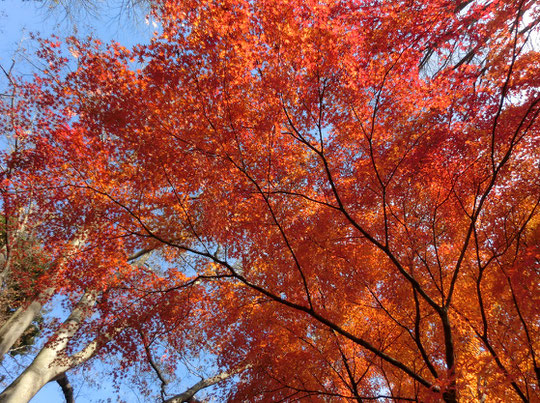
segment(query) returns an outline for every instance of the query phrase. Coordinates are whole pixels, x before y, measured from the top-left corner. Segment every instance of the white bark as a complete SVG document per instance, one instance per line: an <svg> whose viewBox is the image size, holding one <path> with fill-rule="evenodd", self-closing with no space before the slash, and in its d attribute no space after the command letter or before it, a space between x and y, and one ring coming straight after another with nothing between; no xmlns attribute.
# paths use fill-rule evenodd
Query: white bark
<svg viewBox="0 0 540 403"><path fill-rule="evenodd" d="M61 351L58 346L52 345L53 346L43 348L30 366L26 368L24 372L9 386L4 391L0 396L0 402L4 403L18 403L29 402L41 388L56 376L62 373L61 366L57 364L53 364Z"/></svg>
<svg viewBox="0 0 540 403"><path fill-rule="evenodd" d="M39 298L26 307L20 307L0 329L0 362L2 362L4 355L12 348L15 343L22 335L29 326L33 320L37 317L41 310L42 305L39 301L43 300Z"/></svg>
<svg viewBox="0 0 540 403"><path fill-rule="evenodd" d="M27 402L46 384L71 369L83 363L92 357L101 346L116 336L123 328L119 327L99 338L92 340L81 350L71 356L66 355L66 348L70 340L80 327L84 318L90 314L97 298L97 293L92 291L86 291L69 316L41 350L30 365L0 394L0 403L20 403ZM39 298L24 309L20 309L0 328L0 359L13 345L29 326L32 321L41 311L42 305L39 301L48 300L55 291L51 288L42 293ZM149 257L150 251L144 251L129 258L129 260L138 259L138 265Z"/></svg>
<svg viewBox="0 0 540 403"><path fill-rule="evenodd" d="M80 327L83 319L95 303L97 295L95 292L86 292L68 317L45 346L41 350L30 365L0 394L0 403L27 403L46 384L72 367L72 360L65 353L66 348L70 340Z"/></svg>
<svg viewBox="0 0 540 403"><path fill-rule="evenodd" d="M6 353L12 348L15 343L22 335L41 311L43 303L47 301L54 295L54 288L49 288L44 291L33 301L28 306L18 308L8 321L5 322L0 329L0 361L1 363ZM84 234L75 238L71 243L71 247L75 252L84 244L85 238ZM21 228L16 235L19 236L25 231L27 215ZM9 261L6 261L2 276L7 272ZM64 257L59 264L63 264Z"/></svg>
<svg viewBox="0 0 540 403"><path fill-rule="evenodd" d="M4 285L4 280L11 270L12 253L10 253L11 248L11 244L15 244L23 238L24 234L29 232L27 226L29 217L33 209L33 203L31 202L27 209L19 208L20 214L17 226L13 230L13 234L7 236L6 243L1 249L0 258L0 263L3 267L0 277L0 284ZM8 229L8 223L4 223L7 232ZM7 216L6 221L10 220Z"/></svg>

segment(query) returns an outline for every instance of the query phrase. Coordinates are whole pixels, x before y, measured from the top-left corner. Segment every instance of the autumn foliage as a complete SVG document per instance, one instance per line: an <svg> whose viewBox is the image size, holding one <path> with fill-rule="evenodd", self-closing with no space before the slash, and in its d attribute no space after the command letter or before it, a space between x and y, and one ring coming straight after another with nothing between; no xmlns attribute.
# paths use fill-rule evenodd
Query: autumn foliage
<svg viewBox="0 0 540 403"><path fill-rule="evenodd" d="M218 356L221 369L242 369L226 398L232 401L361 401L372 398L393 401L538 401L540 397L539 317L540 193L540 54L538 50L539 6L532 0L295 1L165 1L153 10L161 28L151 43L128 49L91 40L43 41L41 55L49 69L30 82L20 84L22 97L8 112L17 119L3 122L18 136L19 152L7 156L11 169L3 179L12 212L32 199L36 233L54 264L40 278L41 284L73 298L91 290L100 295L83 334L108 334L102 349L121 354L126 363L150 370L142 347L153 337L163 338L174 351L205 349ZM128 257L140 251L155 251L152 265L136 265ZM64 250L81 238L85 246L66 260Z"/></svg>

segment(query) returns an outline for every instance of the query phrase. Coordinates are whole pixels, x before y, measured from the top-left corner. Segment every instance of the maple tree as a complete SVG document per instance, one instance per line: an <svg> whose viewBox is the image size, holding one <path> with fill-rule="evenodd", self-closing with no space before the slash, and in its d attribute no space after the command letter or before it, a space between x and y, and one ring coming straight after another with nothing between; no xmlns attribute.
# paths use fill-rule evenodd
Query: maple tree
<svg viewBox="0 0 540 403"><path fill-rule="evenodd" d="M15 174L3 179L12 204L22 206L31 188L38 236L51 260L59 263L41 277L40 287L71 296L96 295L92 310L99 313L81 333L86 341L97 331L108 337L91 354L113 349L132 365L139 362L150 335L157 334L177 351L204 348L219 356L220 369L242 371L228 397L232 401L328 400L461 401L535 401L539 399L539 246L540 54L533 45L540 21L540 9L534 0L437 1L210 1L161 2L153 10L162 27L150 44L127 49L119 45L71 39L68 56L57 41L44 41L41 55L50 68L25 86L24 103L6 108L18 118L13 126L22 150L8 158ZM159 257L151 270L129 260L140 251L152 251ZM83 251L64 257L76 238L83 236ZM77 65L66 73L70 60Z"/></svg>
<svg viewBox="0 0 540 403"><path fill-rule="evenodd" d="M5 139L9 146L2 158L2 219L0 248L1 256L1 297L3 311L0 320L0 362L7 353L20 354L34 348L35 335L44 330L35 357L29 364L0 395L1 402L27 402L48 382L56 381L61 387L67 403L74 401L74 392L65 372L84 364L99 350L103 354L114 355L123 349L123 344L110 346L112 340L121 336L132 348L126 356L144 356L141 366L153 368L163 383L162 395L165 400L165 388L171 380L171 374L155 360L152 344L159 344L160 334L190 322L184 318L195 305L185 302L189 297L181 288L196 292L196 281L186 281L178 291L167 290L167 304L177 304L178 308L168 313L177 317L162 318L156 326L156 307L163 298L156 290L160 277L146 262L154 251L150 249L140 250L128 256L125 250L117 248L101 256L107 261L101 261L91 252L93 245L87 241L90 236L104 230L102 222L78 226L72 231L62 231L62 236L47 237L45 223L51 223L46 216L52 210L35 208L42 200L36 197L36 182L32 177L33 168L26 170L24 158L29 150L27 142L17 134L18 130L33 130L34 119L29 119L26 126L20 125L22 114L29 112L27 98L33 102L32 89L25 94L10 72L5 72L12 85L8 101L4 106L2 123ZM239 370L229 370L204 378L181 393L174 394L167 401L191 401L196 393L236 374ZM59 321L55 316L46 315L46 322L42 323L43 308L54 296L58 305L61 300L68 317ZM170 359L184 359L190 355L178 334L168 348L187 350L178 355L179 351L170 352ZM85 272L90 268L97 272L78 277L81 272L71 274L77 281L69 281L65 274L77 268ZM108 270L114 270L113 278L101 278ZM127 366L125 359L117 364L123 368ZM129 269L129 277L121 274ZM176 276L177 284L184 277ZM145 282L152 285L149 292Z"/></svg>

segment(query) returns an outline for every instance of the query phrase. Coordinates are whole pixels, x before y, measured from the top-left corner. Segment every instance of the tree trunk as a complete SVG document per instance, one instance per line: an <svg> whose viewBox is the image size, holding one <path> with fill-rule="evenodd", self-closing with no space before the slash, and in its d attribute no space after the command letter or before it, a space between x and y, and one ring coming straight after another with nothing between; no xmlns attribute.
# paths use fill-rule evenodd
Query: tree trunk
<svg viewBox="0 0 540 403"><path fill-rule="evenodd" d="M19 376L19 377L0 394L0 403L25 403L30 401L44 385L60 374L65 371L64 365L54 364L62 347L56 343L52 343L52 346L47 346L43 348L33 361Z"/></svg>
<svg viewBox="0 0 540 403"><path fill-rule="evenodd" d="M0 329L0 362L2 362L4 356L13 346L26 330L34 319L37 317L41 310L42 306L38 299L34 301L27 307L20 307Z"/></svg>
<svg viewBox="0 0 540 403"><path fill-rule="evenodd" d="M49 382L80 362L74 360L66 354L66 349L70 340L80 327L84 318L91 313L91 309L95 304L97 292L87 291L81 298L68 317L38 354L33 361L0 395L0 403L24 403L29 402L42 387ZM91 354L86 354L85 359L91 358Z"/></svg>
<svg viewBox="0 0 540 403"><path fill-rule="evenodd" d="M10 318L0 329L0 363L1 363L6 353L12 348L15 343L22 335L41 311L44 302L48 301L53 296L54 292L54 288L47 288L38 295L36 299L27 306L18 308ZM84 235L76 238L72 243L72 247L76 250L84 243ZM9 260L7 260L2 275L5 275L8 271ZM24 232L24 225L22 230L18 231L21 233Z"/></svg>

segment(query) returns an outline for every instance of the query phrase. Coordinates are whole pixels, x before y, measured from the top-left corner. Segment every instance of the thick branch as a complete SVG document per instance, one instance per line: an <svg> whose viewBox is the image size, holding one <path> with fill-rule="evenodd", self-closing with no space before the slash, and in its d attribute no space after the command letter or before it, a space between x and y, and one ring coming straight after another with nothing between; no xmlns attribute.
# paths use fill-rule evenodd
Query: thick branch
<svg viewBox="0 0 540 403"><path fill-rule="evenodd" d="M164 401L164 403L178 403L189 402L194 396L197 393L201 390L207 388L227 379L241 371L240 369L235 371L225 371L219 374L212 377L203 379L182 393L176 395Z"/></svg>
<svg viewBox="0 0 540 403"><path fill-rule="evenodd" d="M74 392L73 388L68 379L66 374L65 373L60 376L60 377L56 379L56 381L59 385L61 388L66 400L66 403L73 403L75 402L74 397Z"/></svg>

